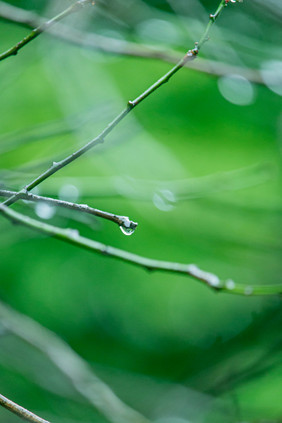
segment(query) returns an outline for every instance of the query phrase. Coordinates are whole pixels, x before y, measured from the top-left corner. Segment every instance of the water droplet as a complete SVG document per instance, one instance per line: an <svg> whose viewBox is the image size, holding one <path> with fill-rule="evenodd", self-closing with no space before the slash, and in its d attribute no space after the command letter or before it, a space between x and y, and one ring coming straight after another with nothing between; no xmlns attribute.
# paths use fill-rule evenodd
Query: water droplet
<svg viewBox="0 0 282 423"><path fill-rule="evenodd" d="M121 225L120 228L123 234L127 235L128 236L133 234L134 233L134 229L128 228L125 227Z"/></svg>
<svg viewBox="0 0 282 423"><path fill-rule="evenodd" d="M55 215L56 211L55 207L47 203L43 202L37 202L35 206L35 212L39 218L46 219L46 220L50 219Z"/></svg>
<svg viewBox="0 0 282 423"><path fill-rule="evenodd" d="M78 188L74 185L70 184L64 184L60 189L58 195L60 200L72 202L76 202L78 200L79 196L79 192Z"/></svg>
<svg viewBox="0 0 282 423"><path fill-rule="evenodd" d="M163 189L153 194L153 202L156 208L160 209L159 210L167 212L172 210L174 208L174 204L176 201L174 193L172 191L165 189Z"/></svg>
<svg viewBox="0 0 282 423"><path fill-rule="evenodd" d="M229 279L226 281L226 288L229 290L233 290L235 287L235 282L233 280Z"/></svg>
<svg viewBox="0 0 282 423"><path fill-rule="evenodd" d="M130 220L127 216L123 216L122 219L122 225L121 223L120 228L122 232L122 233L128 236L133 234L138 224L137 223Z"/></svg>
<svg viewBox="0 0 282 423"><path fill-rule="evenodd" d="M254 88L250 81L243 76L234 74L232 75L224 76L218 79L218 87L221 94L226 100L236 105L242 106L250 104L254 102L255 95Z"/></svg>

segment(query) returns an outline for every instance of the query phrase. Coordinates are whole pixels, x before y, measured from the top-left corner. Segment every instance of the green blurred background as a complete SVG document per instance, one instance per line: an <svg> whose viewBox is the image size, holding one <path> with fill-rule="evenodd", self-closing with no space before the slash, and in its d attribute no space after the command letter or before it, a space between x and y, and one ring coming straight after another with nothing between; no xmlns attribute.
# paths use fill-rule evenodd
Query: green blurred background
<svg viewBox="0 0 282 423"><path fill-rule="evenodd" d="M243 68L272 69L277 77L274 84L266 78L266 85L256 85L235 76L217 77L186 69L182 70L130 114L115 130L105 142L59 172L38 187L37 193L82 202L101 209L127 216L140 224L133 236L125 236L113 223L61 209L39 208L20 202L13 207L17 210L59 226L77 228L82 235L147 257L186 263L195 263L203 269L244 284L272 284L281 282L281 199L282 83L281 4L273 2L278 13L273 13L258 0L231 4L220 17L201 53L201 57ZM281 299L277 297L244 297L215 293L188 277L146 271L110 258L92 254L10 223L0 217L0 295L2 300L55 332L92 365L94 370L122 400L152 420L165 423L248 422L282 422L282 318ZM10 189L19 189L55 161L63 158L98 134L124 106L170 69L170 65L161 61L111 55L71 45L44 33L14 56L0 63L0 184ZM163 51L185 52L202 33L208 16L217 6L217 1L119 1L106 3L71 16L64 21L68 25L114 38L142 43ZM0 371L1 393L55 423L105 421L104 417L76 401L68 384L50 365L46 357L12 336L0 332ZM0 20L0 45L2 52L22 39L29 29ZM71 2L33 1L23 0L10 3L52 17ZM0 408L0 422L14 423L20 419Z"/></svg>

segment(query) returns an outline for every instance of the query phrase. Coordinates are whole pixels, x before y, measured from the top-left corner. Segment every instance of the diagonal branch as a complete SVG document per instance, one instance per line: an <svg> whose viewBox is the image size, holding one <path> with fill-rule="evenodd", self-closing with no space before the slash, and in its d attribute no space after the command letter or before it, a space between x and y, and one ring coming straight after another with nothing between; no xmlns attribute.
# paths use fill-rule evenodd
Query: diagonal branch
<svg viewBox="0 0 282 423"><path fill-rule="evenodd" d="M29 34L14 46L9 49L1 54L0 55L0 61L1 61L9 57L17 54L19 50L38 36L43 32L60 20L73 13L76 12L86 5L86 4L91 2L91 0L78 0L78 1L53 18L46 21L36 28Z"/></svg>
<svg viewBox="0 0 282 423"><path fill-rule="evenodd" d="M242 295L273 295L282 294L282 284L272 285L244 285L235 283L233 280L220 280L217 275L202 270L193 264L184 264L151 259L135 254L80 236L78 231L73 229L62 229L31 218L17 212L0 203L0 213L13 222L18 223L63 241L84 249L118 259L125 262L133 264L137 266L151 271L155 270L167 272L187 275L201 282L216 291Z"/></svg>
<svg viewBox="0 0 282 423"><path fill-rule="evenodd" d="M179 59L179 53L154 49L147 46L98 34L85 32L61 23L59 23L54 26L48 28L48 34L69 43L89 49L101 51L104 53L149 59L161 60L170 63L176 63ZM197 61L186 62L185 67L216 76L223 76L229 74L235 74L243 76L253 83L265 84L259 70L246 68L208 59L198 58ZM33 12L22 9L4 2L0 1L0 17L9 21L33 28L40 25L46 21L46 19Z"/></svg>
<svg viewBox="0 0 282 423"><path fill-rule="evenodd" d="M103 218L111 221L117 224L121 227L123 232L130 231L134 232L139 223L130 220L127 216L122 216L90 207L86 204L81 204L73 203L68 201L60 200L49 197L41 196L33 194L29 192L25 192L20 195L19 199L26 200L34 202L42 202L61 207L82 212ZM9 197L16 194L16 192L3 189L0 189L0 196Z"/></svg>
<svg viewBox="0 0 282 423"><path fill-rule="evenodd" d="M104 140L113 130L128 114L132 110L137 106L145 99L155 91L170 80L170 78L180 70L187 62L196 58L200 49L208 39L208 36L212 26L217 19L224 8L224 7L228 5L229 0L221 0L218 7L213 15L210 15L209 22L200 41L196 43L194 48L189 50L175 66L162 77L153 84L133 101L129 101L126 108L115 118L108 125L101 133L81 148L64 159L58 162L54 162L48 169L35 179L24 187L23 189L6 200L3 204L8 206L16 202L20 198L21 194L34 188L55 173L72 162L92 148L97 145L104 142Z"/></svg>
<svg viewBox="0 0 282 423"><path fill-rule="evenodd" d="M89 364L85 361L66 343L55 334L35 321L0 302L0 321L2 326L9 332L13 334L43 353L69 381L79 395L83 398L94 408L107 418L111 423L151 423L145 417L121 401L115 394L108 385L96 376ZM49 423L42 420L33 420L37 423Z"/></svg>
<svg viewBox="0 0 282 423"><path fill-rule="evenodd" d="M15 414L22 419L32 423L49 423L48 421L43 419L26 409L12 401L0 394L0 406L1 406L5 408Z"/></svg>

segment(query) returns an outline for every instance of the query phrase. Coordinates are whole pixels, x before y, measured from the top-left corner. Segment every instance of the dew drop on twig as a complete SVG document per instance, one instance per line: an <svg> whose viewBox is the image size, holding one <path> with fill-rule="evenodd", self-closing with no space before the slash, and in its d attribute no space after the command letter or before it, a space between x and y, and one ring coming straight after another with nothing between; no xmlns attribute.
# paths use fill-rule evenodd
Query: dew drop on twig
<svg viewBox="0 0 282 423"><path fill-rule="evenodd" d="M122 233L128 236L133 234L135 230L129 227L130 228L128 228L124 226L120 225L120 230L121 228Z"/></svg>
<svg viewBox="0 0 282 423"><path fill-rule="evenodd" d="M123 216L122 218L122 222L120 225L120 230L121 230L123 234L128 236L133 234L134 233L137 226L137 223L131 221L127 216Z"/></svg>

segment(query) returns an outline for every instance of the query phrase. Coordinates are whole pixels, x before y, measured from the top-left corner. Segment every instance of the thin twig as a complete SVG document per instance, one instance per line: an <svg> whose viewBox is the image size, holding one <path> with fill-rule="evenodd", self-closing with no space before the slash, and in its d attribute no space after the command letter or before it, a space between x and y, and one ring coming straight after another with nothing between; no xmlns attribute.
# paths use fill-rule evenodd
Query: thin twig
<svg viewBox="0 0 282 423"><path fill-rule="evenodd" d="M70 27L61 23L48 29L48 34L69 43L86 48L101 51L104 53L149 59L160 60L170 63L176 63L179 59L179 53L172 51L165 51L150 48L149 46L142 45L132 42L116 39L98 34L90 33L82 31L76 28ZM265 84L260 72L255 69L246 68L208 59L198 58L198 61L189 61L185 63L185 67L216 76L224 76L230 74L235 74L240 75L257 84ZM46 22L46 19L33 12L28 11L0 1L0 17L13 22L32 28Z"/></svg>
<svg viewBox="0 0 282 423"><path fill-rule="evenodd" d="M103 142L106 137L128 114L132 110L156 90L169 81L171 77L175 74L190 60L194 60L197 56L200 49L207 40L212 26L219 16L223 9L228 4L228 0L221 0L215 14L210 16L209 22L205 30L203 35L198 43L195 43L195 47L189 50L175 66L140 95L132 101L128 101L127 107L115 118L108 125L101 133L81 148L64 159L58 162L54 162L48 169L35 179L24 187L23 189L6 200L3 204L8 206L16 202L20 198L21 194L31 190L36 186L79 157L95 146Z"/></svg>
<svg viewBox="0 0 282 423"><path fill-rule="evenodd" d="M29 422L36 423L51 423L41 418L28 410L24 408L0 394L0 405L18 416L19 417Z"/></svg>
<svg viewBox="0 0 282 423"><path fill-rule="evenodd" d="M173 273L183 274L191 277L203 283L210 288L216 291L242 295L267 295L282 294L282 284L272 285L244 285L235 283L233 280L220 280L217 275L202 270L193 264L184 264L172 262L156 260L138 255L80 236L78 231L74 229L62 229L31 218L17 212L0 203L0 212L12 222L21 224L30 228L81 248L107 256L116 258L122 261L127 262L152 271L155 270Z"/></svg>
<svg viewBox="0 0 282 423"><path fill-rule="evenodd" d="M78 0L78 1L53 18L44 22L38 27L32 30L33 31L15 45L6 51L0 54L0 61L1 61L9 57L17 54L19 50L38 36L43 32L53 25L57 22L69 15L77 11L92 0Z"/></svg>
<svg viewBox="0 0 282 423"><path fill-rule="evenodd" d="M112 423L149 423L149 421L142 415L121 401L115 394L110 387L97 377L88 363L81 358L70 346L57 336L57 335L30 318L19 313L0 301L0 321L2 326L8 331L21 339L40 351L57 367L60 372L66 376L78 394L103 415Z"/></svg>
<svg viewBox="0 0 282 423"><path fill-rule="evenodd" d="M27 193L21 193L19 199L26 200L34 202L42 202L61 207L82 212L100 217L111 221L117 224L122 228L134 231L138 225L138 223L131 220L126 216L122 216L90 207L86 204L79 204L67 201L33 194L33 193L25 192ZM16 192L2 189L0 189L0 196L9 197L16 194Z"/></svg>

